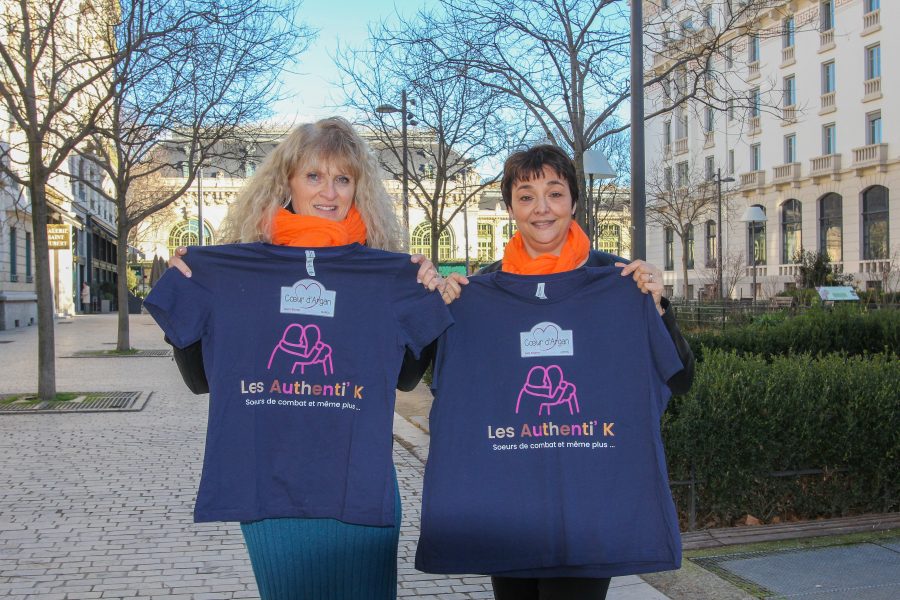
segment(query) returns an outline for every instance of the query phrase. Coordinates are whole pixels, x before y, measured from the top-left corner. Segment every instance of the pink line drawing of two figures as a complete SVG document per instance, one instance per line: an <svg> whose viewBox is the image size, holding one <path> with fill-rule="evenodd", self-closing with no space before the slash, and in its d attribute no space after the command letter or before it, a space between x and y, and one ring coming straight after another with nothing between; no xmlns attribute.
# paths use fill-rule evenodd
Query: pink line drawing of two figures
<svg viewBox="0 0 900 600"><path fill-rule="evenodd" d="M551 408L563 405L567 405L571 415L579 413L580 409L577 398L576 387L573 383L566 381L561 368L555 364L548 367L536 366L531 368L517 399L516 414L518 414L523 401L531 405L537 403L539 410L538 415L544 415L544 409L549 417Z"/></svg>
<svg viewBox="0 0 900 600"><path fill-rule="evenodd" d="M306 367L321 365L324 375L329 375L333 373L332 356L332 347L321 340L321 333L319 327L313 323L306 326L294 323L287 326L271 354L267 367L270 371L277 354L282 352L288 355L287 359L293 362L291 373L292 375L299 365L302 375Z"/></svg>

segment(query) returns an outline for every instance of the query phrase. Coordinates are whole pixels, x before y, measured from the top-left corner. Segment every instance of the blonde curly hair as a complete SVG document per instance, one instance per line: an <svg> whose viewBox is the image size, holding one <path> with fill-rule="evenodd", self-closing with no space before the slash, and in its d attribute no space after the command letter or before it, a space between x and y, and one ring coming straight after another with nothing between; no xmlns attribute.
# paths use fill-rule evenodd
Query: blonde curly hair
<svg viewBox="0 0 900 600"><path fill-rule="evenodd" d="M319 171L327 165L333 166L351 175L356 183L354 203L367 228L367 246L394 251L404 250L404 238L389 195L383 185L377 160L366 143L347 120L340 117L331 117L297 127L266 157L230 207L222 226L222 239L227 243L261 241L271 242L272 224L276 212L290 200L289 181L296 171Z"/></svg>

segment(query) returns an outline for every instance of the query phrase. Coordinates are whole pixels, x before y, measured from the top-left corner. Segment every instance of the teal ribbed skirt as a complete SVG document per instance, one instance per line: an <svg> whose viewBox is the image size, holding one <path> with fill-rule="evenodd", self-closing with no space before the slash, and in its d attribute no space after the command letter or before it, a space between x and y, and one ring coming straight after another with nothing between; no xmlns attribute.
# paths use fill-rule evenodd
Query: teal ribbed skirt
<svg viewBox="0 0 900 600"><path fill-rule="evenodd" d="M261 600L392 600L396 598L397 576L397 555L401 514L400 498L397 491L395 510L397 526L393 527L374 527L349 524L333 519L280 518L240 523L259 590Z"/></svg>

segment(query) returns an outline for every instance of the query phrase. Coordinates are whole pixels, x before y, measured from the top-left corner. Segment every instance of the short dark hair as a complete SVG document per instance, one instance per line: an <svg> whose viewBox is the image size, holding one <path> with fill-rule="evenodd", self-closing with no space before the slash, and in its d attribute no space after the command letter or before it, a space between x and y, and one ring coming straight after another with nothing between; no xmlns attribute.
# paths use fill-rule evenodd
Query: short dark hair
<svg viewBox="0 0 900 600"><path fill-rule="evenodd" d="M579 192L575 165L571 158L557 146L546 144L534 146L526 150L516 152L509 156L505 162L501 182L501 192L503 200L508 209L511 205L512 187L517 181L529 181L533 178L540 177L545 166L555 171L557 175L566 180L571 194L573 206L577 204Z"/></svg>

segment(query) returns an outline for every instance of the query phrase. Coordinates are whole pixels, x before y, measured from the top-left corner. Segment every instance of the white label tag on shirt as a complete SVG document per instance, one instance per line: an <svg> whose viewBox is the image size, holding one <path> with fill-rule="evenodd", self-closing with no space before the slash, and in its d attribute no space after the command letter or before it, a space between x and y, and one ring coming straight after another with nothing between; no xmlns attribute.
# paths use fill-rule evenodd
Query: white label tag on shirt
<svg viewBox="0 0 900 600"><path fill-rule="evenodd" d="M532 327L530 331L520 333L521 357L525 358L547 356L574 356L573 330L564 330L556 324L551 322L541 322Z"/></svg>
<svg viewBox="0 0 900 600"><path fill-rule="evenodd" d="M545 284L546 283L542 282L537 284L537 288L535 296L539 299L547 299L547 296L545 294Z"/></svg>
<svg viewBox="0 0 900 600"><path fill-rule="evenodd" d="M320 283L312 279L303 279L288 287L281 287L280 312L283 313L311 315L329 317L333 317L335 308L336 292L328 290Z"/></svg>
<svg viewBox="0 0 900 600"><path fill-rule="evenodd" d="M311 250L306 250L306 255L307 259L306 264L306 268L307 272L310 277L315 277L314 263L315 255L315 251Z"/></svg>

